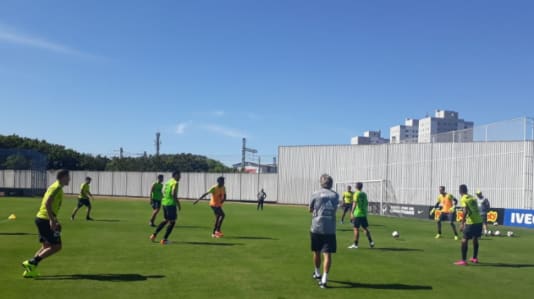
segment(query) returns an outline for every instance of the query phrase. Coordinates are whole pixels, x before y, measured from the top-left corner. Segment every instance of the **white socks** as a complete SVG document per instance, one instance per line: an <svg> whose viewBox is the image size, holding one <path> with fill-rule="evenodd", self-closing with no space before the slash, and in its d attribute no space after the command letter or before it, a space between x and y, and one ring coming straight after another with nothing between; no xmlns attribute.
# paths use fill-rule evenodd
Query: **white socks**
<svg viewBox="0 0 534 299"><path fill-rule="evenodd" d="M315 268L315 274L316 276L320 276L320 268Z"/></svg>
<svg viewBox="0 0 534 299"><path fill-rule="evenodd" d="M327 282L327 277L328 273L326 272L324 272L322 276L322 284L326 284Z"/></svg>

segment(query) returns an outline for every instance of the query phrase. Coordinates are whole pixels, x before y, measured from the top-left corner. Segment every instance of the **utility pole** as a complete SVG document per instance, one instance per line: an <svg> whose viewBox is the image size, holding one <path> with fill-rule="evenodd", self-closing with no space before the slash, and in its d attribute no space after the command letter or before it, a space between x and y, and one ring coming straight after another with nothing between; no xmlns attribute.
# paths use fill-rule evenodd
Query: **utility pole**
<svg viewBox="0 0 534 299"><path fill-rule="evenodd" d="M160 152L160 147L161 143L160 136L161 135L159 131L158 133L157 131L156 136L155 144L156 148L156 156L159 156Z"/></svg>
<svg viewBox="0 0 534 299"><path fill-rule="evenodd" d="M242 172L245 168L246 158L246 152L249 152L255 154L258 152L256 149L248 148L246 146L246 138L243 138L242 141L242 157L241 170Z"/></svg>
<svg viewBox="0 0 534 299"><path fill-rule="evenodd" d="M124 152L123 147L120 147L119 152L119 156L121 160L124 156Z"/></svg>

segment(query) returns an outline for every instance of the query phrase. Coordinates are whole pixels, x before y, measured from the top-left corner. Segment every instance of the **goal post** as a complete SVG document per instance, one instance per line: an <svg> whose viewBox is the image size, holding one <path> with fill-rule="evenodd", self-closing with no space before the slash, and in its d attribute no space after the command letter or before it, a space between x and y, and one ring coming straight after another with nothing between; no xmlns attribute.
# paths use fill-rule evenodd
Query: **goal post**
<svg viewBox="0 0 534 299"><path fill-rule="evenodd" d="M375 214L384 215L384 204L390 202L394 202L395 195L390 191L392 190L388 191L387 184L387 180L383 179L374 179L370 180L361 180L355 181L337 182L335 185L335 191L342 196L343 192L347 191L347 187L351 185L352 191L356 191L356 183L361 182L363 185L363 191L368 195L369 207L368 213Z"/></svg>

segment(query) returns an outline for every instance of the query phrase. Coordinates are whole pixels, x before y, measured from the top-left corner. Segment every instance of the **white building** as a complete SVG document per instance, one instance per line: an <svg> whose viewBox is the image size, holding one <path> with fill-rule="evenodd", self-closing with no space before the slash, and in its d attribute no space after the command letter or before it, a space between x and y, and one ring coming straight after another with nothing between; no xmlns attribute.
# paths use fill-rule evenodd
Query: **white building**
<svg viewBox="0 0 534 299"><path fill-rule="evenodd" d="M419 124L419 120L415 119L407 118L404 125L400 125L396 126L390 128L390 143L412 143L410 142L416 143L418 142Z"/></svg>
<svg viewBox="0 0 534 299"><path fill-rule="evenodd" d="M427 117L419 120L418 143L442 142L468 142L473 141L473 129L474 123L459 118L458 113L454 111L436 110L435 117Z"/></svg>
<svg viewBox="0 0 534 299"><path fill-rule="evenodd" d="M364 136L358 136L351 138L351 144L355 145L356 144L360 145L381 144L388 143L389 140L381 137L381 132L380 130L378 131L368 131L364 132Z"/></svg>

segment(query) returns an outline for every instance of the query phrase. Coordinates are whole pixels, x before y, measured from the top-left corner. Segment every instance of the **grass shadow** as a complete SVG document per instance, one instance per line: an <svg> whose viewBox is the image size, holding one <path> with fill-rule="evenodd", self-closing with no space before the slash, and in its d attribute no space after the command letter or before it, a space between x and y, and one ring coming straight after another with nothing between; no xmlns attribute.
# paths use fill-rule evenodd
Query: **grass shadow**
<svg viewBox="0 0 534 299"><path fill-rule="evenodd" d="M379 284L361 283L345 281L341 281L329 280L329 284L330 283L338 284L342 286L336 286L328 285L332 288L366 288L371 289L392 290L433 290L432 286L409 285L405 284Z"/></svg>
<svg viewBox="0 0 534 299"><path fill-rule="evenodd" d="M510 268L534 268L534 264L520 264L502 263L479 263L475 266L489 267L493 267Z"/></svg>
<svg viewBox="0 0 534 299"><path fill-rule="evenodd" d="M220 242L201 242L189 241L185 241L183 242L174 242L174 244L181 244L195 245L214 246L241 246L244 244L240 243L236 243Z"/></svg>
<svg viewBox="0 0 534 299"><path fill-rule="evenodd" d="M178 222L177 225L176 224L175 229L179 229L183 228L188 229L207 229L210 227L203 226L187 225L180 225Z"/></svg>
<svg viewBox="0 0 534 299"><path fill-rule="evenodd" d="M17 232L8 233L10 232L3 233L5 232L0 232L0 235L13 236L21 236L32 235L36 236L38 234L33 233Z"/></svg>
<svg viewBox="0 0 534 299"><path fill-rule="evenodd" d="M149 279L160 279L166 277L163 275L151 275L129 274L72 274L68 275L61 275L43 276L36 278L39 280L90 280L97 281L120 282L124 282L145 281Z"/></svg>
<svg viewBox="0 0 534 299"><path fill-rule="evenodd" d="M235 236L231 237L226 237L226 239L234 239L251 240L278 240L280 239L270 237L266 237L250 236Z"/></svg>
<svg viewBox="0 0 534 299"><path fill-rule="evenodd" d="M400 252L421 252L425 251L423 249L407 248L399 248L389 247L385 247L383 248L373 248L373 250L383 251Z"/></svg>

